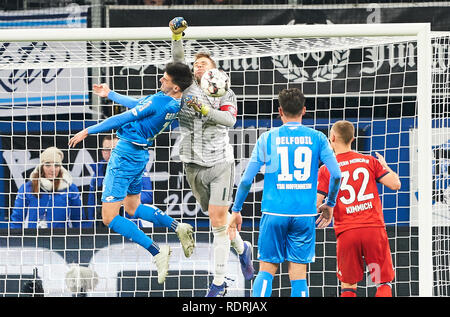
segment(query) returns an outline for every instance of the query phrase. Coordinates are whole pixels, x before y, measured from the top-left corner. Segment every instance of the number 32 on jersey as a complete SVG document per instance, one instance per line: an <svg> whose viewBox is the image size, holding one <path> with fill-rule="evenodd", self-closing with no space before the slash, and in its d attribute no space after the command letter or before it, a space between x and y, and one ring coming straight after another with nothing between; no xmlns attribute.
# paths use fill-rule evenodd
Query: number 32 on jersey
<svg viewBox="0 0 450 317"><path fill-rule="evenodd" d="M341 183L340 190L346 192L340 198L340 200L343 204L348 205L354 204L355 200L361 202L375 198L373 193L365 193L368 185L370 176L369 172L366 168L362 167L357 167L350 175L350 171L341 171L342 179ZM362 180L361 185L359 185L358 193L356 193L355 188L349 182L351 176L351 182L355 182L359 180L362 175Z"/></svg>

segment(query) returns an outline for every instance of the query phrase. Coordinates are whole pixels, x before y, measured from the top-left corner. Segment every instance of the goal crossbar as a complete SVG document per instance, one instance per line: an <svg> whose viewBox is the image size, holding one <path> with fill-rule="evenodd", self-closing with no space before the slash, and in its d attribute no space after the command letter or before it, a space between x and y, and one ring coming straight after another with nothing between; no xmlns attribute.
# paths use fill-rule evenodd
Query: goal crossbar
<svg viewBox="0 0 450 317"><path fill-rule="evenodd" d="M191 26L185 32L185 39L210 40L231 38L235 39L254 38L286 38L299 37L303 38L322 37L364 37L387 36L416 36L421 32L429 32L429 24L423 23L392 23L390 24L345 24L331 25L327 24L305 25L268 25L262 26L258 25L236 26L211 26L205 27ZM171 36L170 29L166 27L133 27L129 28L96 28L32 29L10 29L0 30L0 41L5 42L32 41L67 41L142 40L168 40Z"/></svg>

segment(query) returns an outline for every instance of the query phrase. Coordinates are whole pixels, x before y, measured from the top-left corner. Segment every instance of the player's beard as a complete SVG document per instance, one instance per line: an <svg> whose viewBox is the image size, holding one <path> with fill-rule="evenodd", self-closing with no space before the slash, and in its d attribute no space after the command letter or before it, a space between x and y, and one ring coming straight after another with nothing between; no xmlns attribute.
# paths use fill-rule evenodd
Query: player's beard
<svg viewBox="0 0 450 317"><path fill-rule="evenodd" d="M203 75L207 70L205 69L203 70L199 70L196 72L194 72L194 77L197 83L200 84L201 80L201 79Z"/></svg>
<svg viewBox="0 0 450 317"><path fill-rule="evenodd" d="M194 75L195 79L195 81L198 83L196 84L200 84L202 76Z"/></svg>

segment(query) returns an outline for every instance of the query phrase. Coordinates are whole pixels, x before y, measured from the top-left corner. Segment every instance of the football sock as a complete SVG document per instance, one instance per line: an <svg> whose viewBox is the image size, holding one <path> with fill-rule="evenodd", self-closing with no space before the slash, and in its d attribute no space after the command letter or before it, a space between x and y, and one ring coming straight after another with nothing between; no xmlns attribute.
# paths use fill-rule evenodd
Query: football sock
<svg viewBox="0 0 450 317"><path fill-rule="evenodd" d="M236 230L236 237L232 240L231 241L231 245L236 251L240 256L244 251L244 242L238 232Z"/></svg>
<svg viewBox="0 0 450 317"><path fill-rule="evenodd" d="M342 288L341 292L341 296L339 297L357 297L356 290L357 289L351 288Z"/></svg>
<svg viewBox="0 0 450 317"><path fill-rule="evenodd" d="M130 220L118 215L109 223L109 228L136 243L140 245L149 251L153 256L159 253L159 248L155 242L150 238L141 230Z"/></svg>
<svg viewBox="0 0 450 317"><path fill-rule="evenodd" d="M267 272L263 271L259 271L254 281L252 291L252 297L270 297L272 293L272 289L273 275Z"/></svg>
<svg viewBox="0 0 450 317"><path fill-rule="evenodd" d="M392 297L392 291L391 284L389 283L383 283L377 286L377 290L375 296L376 297Z"/></svg>
<svg viewBox="0 0 450 317"><path fill-rule="evenodd" d="M229 256L230 248L230 240L227 234L226 230L227 226L223 226L217 227L212 227L213 237L214 263L215 267L213 283L216 285L222 285L225 279L225 275L227 271L227 265Z"/></svg>
<svg viewBox="0 0 450 317"><path fill-rule="evenodd" d="M134 213L134 218L139 218L151 222L156 226L170 228L175 231L178 225L178 221L174 219L167 214L162 211L158 208L152 205L144 204L140 204Z"/></svg>
<svg viewBox="0 0 450 317"><path fill-rule="evenodd" d="M240 256L244 251L244 242L240 235L238 231L236 229L236 237L232 240L231 241L231 245ZM231 216L231 214L228 214L228 220Z"/></svg>
<svg viewBox="0 0 450 317"><path fill-rule="evenodd" d="M291 297L309 297L309 295L307 283L306 279L300 279L298 280L291 280Z"/></svg>

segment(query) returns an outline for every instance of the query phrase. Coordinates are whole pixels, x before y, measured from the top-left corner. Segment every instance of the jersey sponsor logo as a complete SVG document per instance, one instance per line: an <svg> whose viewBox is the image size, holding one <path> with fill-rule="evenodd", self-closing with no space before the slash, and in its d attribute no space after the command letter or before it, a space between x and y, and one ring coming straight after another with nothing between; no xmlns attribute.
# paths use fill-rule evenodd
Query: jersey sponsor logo
<svg viewBox="0 0 450 317"><path fill-rule="evenodd" d="M359 163L364 163L369 164L369 160L364 158L355 158L348 161L342 161L337 164L340 166L345 166L350 164Z"/></svg>

